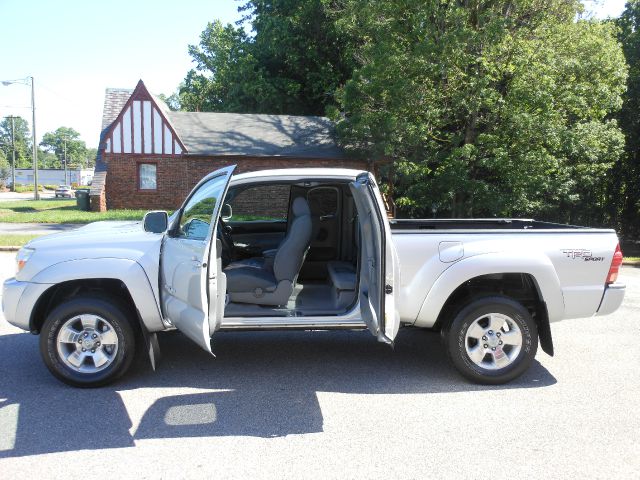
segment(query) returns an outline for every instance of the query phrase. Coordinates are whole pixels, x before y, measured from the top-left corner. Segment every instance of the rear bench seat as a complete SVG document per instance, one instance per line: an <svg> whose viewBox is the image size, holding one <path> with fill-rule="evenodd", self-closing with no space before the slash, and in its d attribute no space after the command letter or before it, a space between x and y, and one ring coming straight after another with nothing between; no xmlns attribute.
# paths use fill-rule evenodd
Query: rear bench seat
<svg viewBox="0 0 640 480"><path fill-rule="evenodd" d="M332 261L327 263L327 267L331 283L333 287L332 291L334 296L334 304L336 308L346 308L352 303L355 296L355 292L357 281L356 268L353 264L346 262Z"/></svg>

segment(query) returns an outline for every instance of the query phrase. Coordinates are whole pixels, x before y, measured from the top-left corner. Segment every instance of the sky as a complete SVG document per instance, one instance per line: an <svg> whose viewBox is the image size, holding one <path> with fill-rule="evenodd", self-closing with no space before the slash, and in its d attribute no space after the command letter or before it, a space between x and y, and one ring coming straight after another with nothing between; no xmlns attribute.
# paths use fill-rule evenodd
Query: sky
<svg viewBox="0 0 640 480"><path fill-rule="evenodd" d="M105 88L134 88L140 78L153 94L172 94L193 66L187 50L189 44L198 44L200 34L209 22L219 18L224 23L237 21L241 16L236 10L243 0L111 0L104 2L85 0L0 0L0 81L25 79L34 76L36 113L36 135L40 141L43 134L62 126L74 128L89 147L97 147L101 122ZM31 122L31 89L25 84L0 85L0 117L19 115ZM624 7L624 0L585 1L587 9L600 18L619 16Z"/></svg>
<svg viewBox="0 0 640 480"><path fill-rule="evenodd" d="M98 147L105 88L134 88L140 78L152 93L172 94L192 66L187 50L189 44L198 44L199 36L209 21L235 22L240 16L236 8L243 3L233 0L110 0L106 2L67 0L0 0L0 81L34 77L36 113L36 135L40 140L43 134L63 126L75 128L89 147ZM31 122L31 92L29 86L17 84L6 86L0 85L0 117L19 115Z"/></svg>

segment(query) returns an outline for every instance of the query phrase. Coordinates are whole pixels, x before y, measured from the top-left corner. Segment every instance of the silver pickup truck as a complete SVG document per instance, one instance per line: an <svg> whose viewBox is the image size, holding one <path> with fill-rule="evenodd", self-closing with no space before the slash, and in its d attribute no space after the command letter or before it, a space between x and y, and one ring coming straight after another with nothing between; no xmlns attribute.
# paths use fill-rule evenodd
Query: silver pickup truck
<svg viewBox="0 0 640 480"><path fill-rule="evenodd" d="M223 330L296 329L309 330L366 329L380 341L392 344L401 325L440 331L451 363L469 380L496 385L516 378L530 366L539 344L546 353L553 355L550 323L564 319L610 314L620 306L626 288L616 280L622 257L615 232L519 219L434 220L388 220L377 184L369 172L335 169L282 169L233 175L234 166L210 173L192 191L181 208L169 217L166 212L148 212L142 222L99 222L68 232L33 240L17 254L17 275L4 283L3 311L10 324L39 335L42 359L55 377L74 386L99 386L115 380L129 368L137 345L147 348L154 368L159 350L156 332L177 329L210 353L212 336Z"/></svg>

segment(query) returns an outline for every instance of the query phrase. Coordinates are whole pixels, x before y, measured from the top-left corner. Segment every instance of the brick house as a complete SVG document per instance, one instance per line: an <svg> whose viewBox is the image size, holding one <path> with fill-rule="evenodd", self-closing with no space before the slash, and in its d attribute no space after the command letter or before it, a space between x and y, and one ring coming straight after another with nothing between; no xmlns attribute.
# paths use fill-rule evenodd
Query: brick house
<svg viewBox="0 0 640 480"><path fill-rule="evenodd" d="M176 209L195 184L206 174L224 166L236 164L238 173L273 168L311 167L334 167L371 169L371 162L347 157L345 153L335 142L332 121L322 117L279 115L170 111L164 102L148 92L143 82L139 82L134 90L106 89L101 135L94 178L90 193L92 210L97 211L114 208L157 209Z"/></svg>

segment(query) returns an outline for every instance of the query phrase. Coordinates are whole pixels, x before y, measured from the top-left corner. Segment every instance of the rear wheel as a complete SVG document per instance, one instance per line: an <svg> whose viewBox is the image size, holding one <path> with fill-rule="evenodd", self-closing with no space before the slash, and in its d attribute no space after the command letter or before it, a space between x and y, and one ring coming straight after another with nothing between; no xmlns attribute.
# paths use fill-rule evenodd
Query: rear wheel
<svg viewBox="0 0 640 480"><path fill-rule="evenodd" d="M111 299L92 296L81 296L61 303L47 316L40 335L40 348L43 359L50 372L58 379L70 385L81 387L96 387L110 383L125 373L129 367L134 356L135 336L125 309Z"/></svg>
<svg viewBox="0 0 640 480"><path fill-rule="evenodd" d="M516 378L529 368L535 356L538 344L537 326L527 309L511 298L500 296L478 298L462 308L454 317L443 333L449 358L462 375L474 382L485 384L503 384Z"/></svg>

